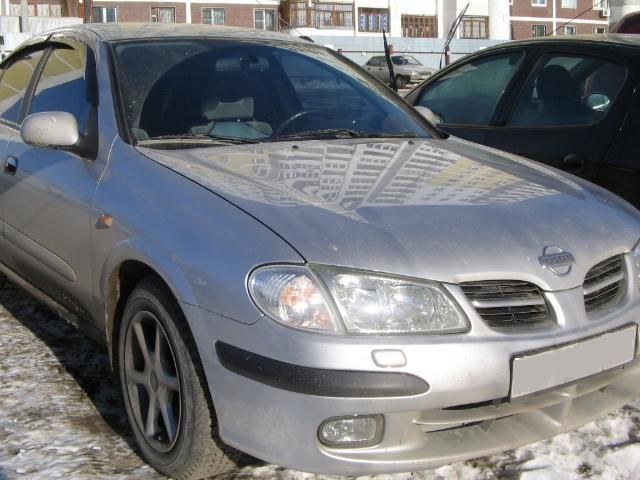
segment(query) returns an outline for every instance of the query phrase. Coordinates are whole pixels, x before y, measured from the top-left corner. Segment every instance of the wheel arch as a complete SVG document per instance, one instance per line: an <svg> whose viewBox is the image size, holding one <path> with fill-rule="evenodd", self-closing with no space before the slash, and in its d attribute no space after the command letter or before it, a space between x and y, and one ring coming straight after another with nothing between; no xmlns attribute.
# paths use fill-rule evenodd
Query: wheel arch
<svg viewBox="0 0 640 480"><path fill-rule="evenodd" d="M127 300L134 289L143 279L151 277L159 281L176 300L191 303L195 302L193 293L185 275L172 261L169 253L158 252L154 255L149 255L151 249L141 250L134 247L135 241L122 246L111 254L103 270L100 280L100 288L101 296L100 303L104 305L104 320L105 334L109 357L112 367L116 366L116 348L121 317Z"/></svg>

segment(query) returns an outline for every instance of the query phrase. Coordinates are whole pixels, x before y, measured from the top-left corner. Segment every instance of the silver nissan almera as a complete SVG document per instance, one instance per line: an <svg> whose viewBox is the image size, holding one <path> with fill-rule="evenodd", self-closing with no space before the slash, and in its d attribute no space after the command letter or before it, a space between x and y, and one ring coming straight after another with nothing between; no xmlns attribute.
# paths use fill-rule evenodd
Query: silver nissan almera
<svg viewBox="0 0 640 480"><path fill-rule="evenodd" d="M0 82L0 148L5 168L0 175L0 266L4 273L106 345L121 384L125 409L142 457L157 470L180 479L202 478L232 468L243 452L275 464L311 472L358 475L424 469L505 450L569 430L640 397L640 357L637 350L640 315L640 214L614 195L575 177L443 134L378 81L329 49L283 35L220 27L121 24L82 26L34 37L2 63Z"/></svg>

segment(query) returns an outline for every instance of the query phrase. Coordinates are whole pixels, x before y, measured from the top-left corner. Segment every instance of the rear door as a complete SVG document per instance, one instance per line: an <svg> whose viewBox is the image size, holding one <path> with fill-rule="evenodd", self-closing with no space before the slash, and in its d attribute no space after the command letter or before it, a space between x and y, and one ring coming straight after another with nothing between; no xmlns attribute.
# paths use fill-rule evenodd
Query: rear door
<svg viewBox="0 0 640 480"><path fill-rule="evenodd" d="M378 79L384 82L389 82L389 72L383 57L374 57L367 62L366 67L365 67L367 71Z"/></svg>
<svg viewBox="0 0 640 480"><path fill-rule="evenodd" d="M518 154L593 180L597 163L604 158L616 135L625 116L633 89L630 80L629 70L623 60L611 55L602 55L590 50L566 47L542 52L527 79L514 89L510 98L512 106L502 112L503 117L496 119L496 126L487 132L484 143L493 147Z"/></svg>
<svg viewBox="0 0 640 480"><path fill-rule="evenodd" d="M614 192L633 204L640 209L640 96L640 90L636 90L624 124L604 159L598 163L592 179L600 185ZM636 78L633 83L638 84L638 64L636 63L634 71Z"/></svg>
<svg viewBox="0 0 640 480"><path fill-rule="evenodd" d="M486 136L507 96L510 86L516 84L528 62L524 50L518 48L480 56L476 56L465 62L460 62L428 81L422 89L406 98L410 103L429 108L440 121L439 125L442 129L455 135L479 143L484 143Z"/></svg>

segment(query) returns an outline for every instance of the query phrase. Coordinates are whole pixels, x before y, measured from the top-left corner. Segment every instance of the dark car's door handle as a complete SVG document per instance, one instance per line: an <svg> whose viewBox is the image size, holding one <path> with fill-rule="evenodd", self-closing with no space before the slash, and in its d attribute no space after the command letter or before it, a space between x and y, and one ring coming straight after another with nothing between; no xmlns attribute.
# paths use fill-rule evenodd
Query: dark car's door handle
<svg viewBox="0 0 640 480"><path fill-rule="evenodd" d="M583 168L585 163L583 157L577 154L569 154L563 159L562 164L562 169L569 172L574 173L579 173Z"/></svg>
<svg viewBox="0 0 640 480"><path fill-rule="evenodd" d="M4 171L10 174L15 174L18 168L18 159L14 157L8 157L5 161L4 167Z"/></svg>

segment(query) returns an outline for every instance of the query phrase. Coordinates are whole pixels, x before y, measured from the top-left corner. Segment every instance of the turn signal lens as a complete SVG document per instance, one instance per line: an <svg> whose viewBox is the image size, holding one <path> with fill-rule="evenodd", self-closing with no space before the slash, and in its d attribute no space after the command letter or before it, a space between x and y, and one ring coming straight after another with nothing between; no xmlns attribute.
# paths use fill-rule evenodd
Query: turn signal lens
<svg viewBox="0 0 640 480"><path fill-rule="evenodd" d="M293 266L289 267L267 267L256 270L251 276L249 282L250 293L255 303L264 313L283 324L304 329L337 332L341 330L332 315L329 307L317 282L305 268Z"/></svg>

